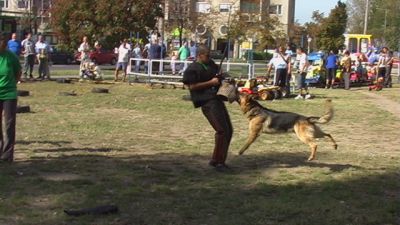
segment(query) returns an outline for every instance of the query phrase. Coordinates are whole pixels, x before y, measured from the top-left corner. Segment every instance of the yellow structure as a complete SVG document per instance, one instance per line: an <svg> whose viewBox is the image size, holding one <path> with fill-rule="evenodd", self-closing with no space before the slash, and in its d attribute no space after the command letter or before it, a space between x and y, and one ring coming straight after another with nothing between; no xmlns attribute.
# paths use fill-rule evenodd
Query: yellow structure
<svg viewBox="0 0 400 225"><path fill-rule="evenodd" d="M355 53L364 53L368 52L368 49L371 45L371 41L372 35L358 34L344 34L345 38L345 43L346 49L348 49L352 54Z"/></svg>

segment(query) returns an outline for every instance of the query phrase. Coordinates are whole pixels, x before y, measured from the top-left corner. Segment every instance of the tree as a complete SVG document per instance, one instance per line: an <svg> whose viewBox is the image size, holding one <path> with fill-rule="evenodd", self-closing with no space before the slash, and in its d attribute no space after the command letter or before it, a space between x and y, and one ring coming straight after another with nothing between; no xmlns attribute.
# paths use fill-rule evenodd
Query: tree
<svg viewBox="0 0 400 225"><path fill-rule="evenodd" d="M305 28L307 36L313 39L312 40L312 41L308 47L310 47L311 50L313 45L314 46L317 48L318 48L316 40L321 31L321 25L324 21L326 18L324 17L324 13L322 13L317 10L318 11L313 11L312 16L312 21L305 24Z"/></svg>
<svg viewBox="0 0 400 225"><path fill-rule="evenodd" d="M334 9L332 9L328 17L323 19L322 20L319 34L317 34L317 44L319 49L327 51L332 50L338 50L344 47L344 43L345 39L343 35L345 33L347 22L347 17L348 19L346 8L346 4L339 1L338 2Z"/></svg>
<svg viewBox="0 0 400 225"><path fill-rule="evenodd" d="M348 18L347 29L349 33L359 34L363 33L364 27L365 11L366 3L365 5L365 0L347 0L347 12L349 16Z"/></svg>
<svg viewBox="0 0 400 225"><path fill-rule="evenodd" d="M240 42L244 40L249 38L256 39L258 43L257 50L263 50L269 46L275 46L280 45L286 42L287 37L285 33L278 28L282 25L277 17L271 16L264 12L260 14L258 13L242 13L238 11L238 12L232 15L230 31L227 38Z"/></svg>
<svg viewBox="0 0 400 225"><path fill-rule="evenodd" d="M372 34L376 45L383 46L387 46L392 49L396 49L399 47L400 31L400 16L398 12L400 8L400 2L397 0L375 0L371 2L370 11L371 11L368 24L368 33Z"/></svg>
<svg viewBox="0 0 400 225"><path fill-rule="evenodd" d="M374 44L380 46L385 45L392 49L396 49L400 47L399 38L400 40L400 15L398 12L400 9L400 2L397 0L370 0L369 13L367 34L372 34L374 40ZM348 33L362 33L364 26L365 10L366 4L365 0L347 0L349 20L348 25Z"/></svg>
<svg viewBox="0 0 400 225"><path fill-rule="evenodd" d="M140 32L143 36L147 36L146 28L155 26L157 18L162 15L160 6L161 0L82 0L78 1L60 0L54 0L51 11L52 17L51 24L53 29L59 36L61 42L67 45L70 49L75 49L83 36L87 36L93 40L90 41L100 41L104 47L114 47L119 40L129 37L129 33L133 31Z"/></svg>
<svg viewBox="0 0 400 225"><path fill-rule="evenodd" d="M196 25L199 23L199 19L198 13L192 12L191 2L187 0L165 0L166 25L165 27L167 31L171 32L174 36L178 36L179 40L181 46L183 42L183 36L185 32L194 30Z"/></svg>
<svg viewBox="0 0 400 225"><path fill-rule="evenodd" d="M300 47L304 47L306 35L307 34L306 27L301 25L300 23L296 21L297 22L293 23L289 29L291 31L289 34L289 39L291 43L295 45Z"/></svg>

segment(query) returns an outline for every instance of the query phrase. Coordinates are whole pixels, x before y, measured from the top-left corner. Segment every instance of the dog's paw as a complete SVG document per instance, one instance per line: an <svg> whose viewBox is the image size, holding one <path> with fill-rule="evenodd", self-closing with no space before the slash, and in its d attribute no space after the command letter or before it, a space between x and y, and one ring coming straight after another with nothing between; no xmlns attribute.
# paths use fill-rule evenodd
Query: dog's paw
<svg viewBox="0 0 400 225"><path fill-rule="evenodd" d="M240 156L243 155L243 152L238 152L239 157Z"/></svg>
<svg viewBox="0 0 400 225"><path fill-rule="evenodd" d="M310 157L309 156L308 161L312 161L316 158L314 157Z"/></svg>

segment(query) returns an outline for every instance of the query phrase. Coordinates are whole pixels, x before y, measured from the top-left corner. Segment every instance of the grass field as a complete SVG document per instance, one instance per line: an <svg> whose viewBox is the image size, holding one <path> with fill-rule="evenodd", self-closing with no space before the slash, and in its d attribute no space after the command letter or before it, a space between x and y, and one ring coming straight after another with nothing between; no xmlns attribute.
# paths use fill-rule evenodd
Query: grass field
<svg viewBox="0 0 400 225"><path fill-rule="evenodd" d="M20 105L30 104L33 113L18 114L17 129L16 160L12 165L0 164L0 225L246 225L289 225L293 224L312 225L379 225L400 224L400 118L380 108L362 93L366 88L349 91L313 89L316 98L309 101L286 100L261 103L273 109L297 112L307 115L322 115L324 111L323 105L326 98L333 98L336 116L330 124L322 126L324 131L332 134L339 144L338 150L334 150L328 141L320 141L316 162L306 162L310 150L292 134L278 135L262 135L243 156L236 156L247 135L247 122L236 103L227 105L231 115L234 131L228 163L234 169L228 173L220 173L207 166L213 146L213 131L198 109L194 109L191 103L180 99L188 90L174 89L151 89L141 84L96 85L87 83L59 84L52 82L22 83L18 88L31 91L31 96L19 98ZM62 210L97 206L104 204L117 204L121 212L115 215L71 217L64 214ZM110 94L94 94L89 91L94 87L105 87L110 89ZM396 96L400 86L377 94L387 96ZM59 91L75 91L79 95L75 97L58 96Z"/></svg>

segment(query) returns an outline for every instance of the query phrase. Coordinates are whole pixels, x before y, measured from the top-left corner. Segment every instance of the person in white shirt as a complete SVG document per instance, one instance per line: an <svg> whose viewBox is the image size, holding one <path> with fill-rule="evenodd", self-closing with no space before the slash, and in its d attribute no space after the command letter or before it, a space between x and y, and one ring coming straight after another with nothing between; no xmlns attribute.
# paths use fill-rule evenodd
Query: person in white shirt
<svg viewBox="0 0 400 225"><path fill-rule="evenodd" d="M134 58L141 59L142 58L141 49L139 44L136 44L135 48L133 50L133 56ZM140 60L136 60L135 63L135 71L137 74L140 70L140 65L141 61Z"/></svg>
<svg viewBox="0 0 400 225"><path fill-rule="evenodd" d="M85 63L90 61L89 55L90 51L90 45L89 45L87 36L84 36L81 43L79 49L78 47L78 52L80 52L80 61L81 59L80 68L80 76L83 76L85 68L84 69L84 65Z"/></svg>
<svg viewBox="0 0 400 225"><path fill-rule="evenodd" d="M35 45L35 52L36 50L37 58L39 63L38 70L39 74L38 79L50 79L49 64L49 54L50 54L52 50L50 46L44 41L44 37L41 35L39 35L38 40Z"/></svg>
<svg viewBox="0 0 400 225"><path fill-rule="evenodd" d="M33 79L33 69L35 62L35 44L33 40L32 39L32 35L31 33L27 33L26 35L26 39L23 40L21 44L22 46L23 51L22 52L24 56L24 78L27 79L28 79L28 69L29 71L29 78L32 79Z"/></svg>
<svg viewBox="0 0 400 225"><path fill-rule="evenodd" d="M129 47L127 43L127 39L124 39L121 44L117 50L118 58L118 60L115 72L115 77L114 81L118 81L119 70L120 71L122 70L124 75L123 78L123 82L125 82L127 73L127 71L126 71L129 59L129 55L130 51Z"/></svg>
<svg viewBox="0 0 400 225"><path fill-rule="evenodd" d="M307 55L304 50L303 48L297 48L296 53L297 53L296 60L296 61L298 65L298 86L299 92L298 96L294 99L307 99L311 98L311 95L309 93L309 91L305 81L306 81L307 69L308 71L309 64ZM303 91L307 92L306 93L303 98Z"/></svg>
<svg viewBox="0 0 400 225"><path fill-rule="evenodd" d="M267 71L268 77L270 73L273 67L274 67L275 71L274 82L272 83L276 86L280 86L282 88L286 88L287 84L286 82L288 78L288 74L292 73L291 72L290 56L284 54L285 50L283 46L279 47L277 52L271 60L268 67Z"/></svg>
<svg viewBox="0 0 400 225"><path fill-rule="evenodd" d="M382 77L385 78L387 66L388 62L389 62L388 49L387 47L383 47L381 51L381 53L379 57L378 64L378 77Z"/></svg>

